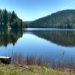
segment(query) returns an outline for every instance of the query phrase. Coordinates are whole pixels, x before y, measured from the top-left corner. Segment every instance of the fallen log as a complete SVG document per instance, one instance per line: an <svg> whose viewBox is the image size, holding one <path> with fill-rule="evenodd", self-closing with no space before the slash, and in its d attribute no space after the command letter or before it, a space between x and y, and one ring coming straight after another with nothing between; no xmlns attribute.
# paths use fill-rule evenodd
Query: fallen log
<svg viewBox="0 0 75 75"><path fill-rule="evenodd" d="M6 56L0 56L0 62L4 64L10 64L11 62L11 58Z"/></svg>

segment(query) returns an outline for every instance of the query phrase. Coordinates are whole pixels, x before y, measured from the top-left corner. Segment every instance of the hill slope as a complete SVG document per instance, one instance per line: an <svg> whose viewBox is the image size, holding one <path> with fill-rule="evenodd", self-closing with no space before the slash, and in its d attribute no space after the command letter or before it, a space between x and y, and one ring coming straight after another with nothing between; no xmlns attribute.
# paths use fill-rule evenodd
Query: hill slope
<svg viewBox="0 0 75 75"><path fill-rule="evenodd" d="M34 21L30 23L29 27L36 27L40 28L41 27L45 27L58 28L75 28L75 10L62 10L64 11L60 11L47 16Z"/></svg>

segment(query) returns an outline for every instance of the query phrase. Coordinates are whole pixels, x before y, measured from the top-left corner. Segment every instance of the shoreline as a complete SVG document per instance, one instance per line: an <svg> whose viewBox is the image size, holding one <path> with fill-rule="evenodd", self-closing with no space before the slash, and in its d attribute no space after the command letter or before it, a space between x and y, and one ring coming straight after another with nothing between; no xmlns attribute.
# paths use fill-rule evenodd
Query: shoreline
<svg viewBox="0 0 75 75"><path fill-rule="evenodd" d="M22 30L30 30L34 31L37 30L35 31L40 30L55 30L59 31L57 30L62 31L75 31L75 28L22 28ZM13 29L10 28L7 29L9 31ZM19 31L21 31L21 29L16 30ZM6 29L0 29L1 30L6 30ZM15 32L15 29L14 30Z"/></svg>

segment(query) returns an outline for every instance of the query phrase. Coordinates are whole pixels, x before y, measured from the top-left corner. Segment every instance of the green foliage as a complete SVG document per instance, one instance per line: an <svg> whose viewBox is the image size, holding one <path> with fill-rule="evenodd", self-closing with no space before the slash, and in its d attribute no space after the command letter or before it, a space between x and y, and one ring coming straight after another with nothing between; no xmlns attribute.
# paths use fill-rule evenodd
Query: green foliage
<svg viewBox="0 0 75 75"><path fill-rule="evenodd" d="M7 12L7 10L6 9L2 10L0 8L0 29L4 28L2 29L6 28L7 30L7 28L16 29L22 29L22 20L18 18L18 17L14 11L12 12Z"/></svg>
<svg viewBox="0 0 75 75"><path fill-rule="evenodd" d="M41 18L32 22L31 24L30 22L30 27L39 27L37 28L44 27L57 28L75 28L75 10L62 10L64 11L60 11L56 13L54 13L46 17Z"/></svg>
<svg viewBox="0 0 75 75"><path fill-rule="evenodd" d="M8 19L8 14L6 9L4 10L3 11L3 22L5 26L6 27L7 27Z"/></svg>

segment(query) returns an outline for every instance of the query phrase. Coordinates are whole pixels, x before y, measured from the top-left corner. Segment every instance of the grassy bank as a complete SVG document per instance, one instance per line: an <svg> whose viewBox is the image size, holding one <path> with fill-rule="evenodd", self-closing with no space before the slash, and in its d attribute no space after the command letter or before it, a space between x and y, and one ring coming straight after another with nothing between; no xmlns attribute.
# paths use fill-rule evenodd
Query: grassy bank
<svg viewBox="0 0 75 75"><path fill-rule="evenodd" d="M23 66L19 65L10 65L12 64L8 65L0 64L0 75L75 75L75 73L71 71L70 73L68 70L61 71L57 70L54 70L50 68L43 66L36 66L38 65L34 66L33 65L31 66L32 65L26 66L28 65Z"/></svg>
<svg viewBox="0 0 75 75"><path fill-rule="evenodd" d="M67 67L66 68L63 64L61 65L62 64L54 65L53 66L48 64L47 60L42 59L44 58L29 57L24 57L21 55L19 55L15 54L11 56L11 62L12 63L8 64L3 63L5 64L0 63L0 75L75 75L75 66Z"/></svg>

